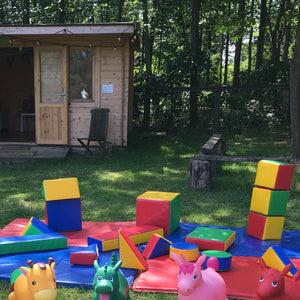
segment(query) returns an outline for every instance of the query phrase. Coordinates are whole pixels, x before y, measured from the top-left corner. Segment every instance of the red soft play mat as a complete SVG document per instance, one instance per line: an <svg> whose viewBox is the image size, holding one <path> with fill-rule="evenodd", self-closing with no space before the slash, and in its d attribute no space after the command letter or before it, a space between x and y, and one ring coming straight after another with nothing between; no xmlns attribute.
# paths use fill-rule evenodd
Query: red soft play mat
<svg viewBox="0 0 300 300"><path fill-rule="evenodd" d="M227 286L227 297L249 299L254 298L255 294L258 277L260 273L260 268L257 257L234 256L232 259L232 263L230 271L220 272ZM136 291L161 292L170 293L176 293L177 279L177 272L178 268L177 264L166 256L162 256L154 259L148 260L149 270L141 272L135 281L132 288ZM291 259L296 268L300 269L300 259ZM288 280L292 280L289 277Z"/></svg>
<svg viewBox="0 0 300 300"><path fill-rule="evenodd" d="M136 222L133 221L129 222L82 222L82 230L77 231L63 232L59 232L68 238L67 243L68 247L82 247L87 246L87 236L92 234L108 232L120 230L118 229L122 228L126 228L136 226ZM4 228L0 232L0 237L19 236L20 234L27 224L29 220L21 218L17 218L10 223Z"/></svg>

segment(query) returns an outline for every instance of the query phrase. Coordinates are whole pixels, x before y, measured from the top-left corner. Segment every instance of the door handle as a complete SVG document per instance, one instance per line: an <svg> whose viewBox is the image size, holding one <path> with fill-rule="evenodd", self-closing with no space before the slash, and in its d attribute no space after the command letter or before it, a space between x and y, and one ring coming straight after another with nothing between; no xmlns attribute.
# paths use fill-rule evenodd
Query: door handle
<svg viewBox="0 0 300 300"><path fill-rule="evenodd" d="M63 93L62 93L59 95L64 97L64 102L66 102L66 93L64 89Z"/></svg>

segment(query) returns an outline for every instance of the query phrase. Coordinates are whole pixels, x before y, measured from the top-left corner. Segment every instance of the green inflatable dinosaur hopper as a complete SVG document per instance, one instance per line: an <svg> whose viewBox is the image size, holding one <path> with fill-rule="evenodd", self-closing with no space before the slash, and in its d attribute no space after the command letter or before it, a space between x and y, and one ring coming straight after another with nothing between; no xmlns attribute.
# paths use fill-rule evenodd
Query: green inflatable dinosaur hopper
<svg viewBox="0 0 300 300"><path fill-rule="evenodd" d="M94 292L93 295L92 300L130 300L129 293L128 295L129 290L129 286L127 281L125 277L120 273L119 268L121 267L122 261L117 261L117 258L114 252L113 252L110 263L110 265L106 264L102 267L99 266L98 260L95 260L93 265L96 273L93 280L93 288Z"/></svg>

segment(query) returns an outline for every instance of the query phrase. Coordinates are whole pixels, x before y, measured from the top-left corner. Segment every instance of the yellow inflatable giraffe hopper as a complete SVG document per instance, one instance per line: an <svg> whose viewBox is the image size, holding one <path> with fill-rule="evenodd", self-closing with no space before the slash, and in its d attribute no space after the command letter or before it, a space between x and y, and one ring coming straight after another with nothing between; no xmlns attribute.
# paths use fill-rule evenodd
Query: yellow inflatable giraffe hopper
<svg viewBox="0 0 300 300"><path fill-rule="evenodd" d="M48 264L43 263L39 263L33 264L32 260L28 260L27 263L28 267L21 267L13 272L11 275L11 287L12 291L9 295L8 300L55 300L57 295L57 291L55 275L54 271L55 263L53 258L48 259Z"/></svg>

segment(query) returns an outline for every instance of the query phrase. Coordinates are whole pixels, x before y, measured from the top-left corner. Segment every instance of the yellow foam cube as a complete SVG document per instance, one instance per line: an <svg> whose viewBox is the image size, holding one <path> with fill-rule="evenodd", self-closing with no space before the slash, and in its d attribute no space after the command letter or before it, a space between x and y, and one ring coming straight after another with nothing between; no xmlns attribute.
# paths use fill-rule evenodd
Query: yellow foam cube
<svg viewBox="0 0 300 300"><path fill-rule="evenodd" d="M72 199L76 199L80 198L80 194L79 189L78 182L77 178L65 178L61 179L58 179L44 180L42 184L42 193L46 201L61 200Z"/></svg>
<svg viewBox="0 0 300 300"><path fill-rule="evenodd" d="M258 164L256 176L255 181L255 185L272 189L279 190L288 190L291 184L293 173L295 165L290 164L276 161L266 160L261 160Z"/></svg>
<svg viewBox="0 0 300 300"><path fill-rule="evenodd" d="M266 215L283 216L286 212L286 208L289 192L285 190L275 190L264 188L258 187L254 187L252 193L251 201L250 210L256 212Z"/></svg>

